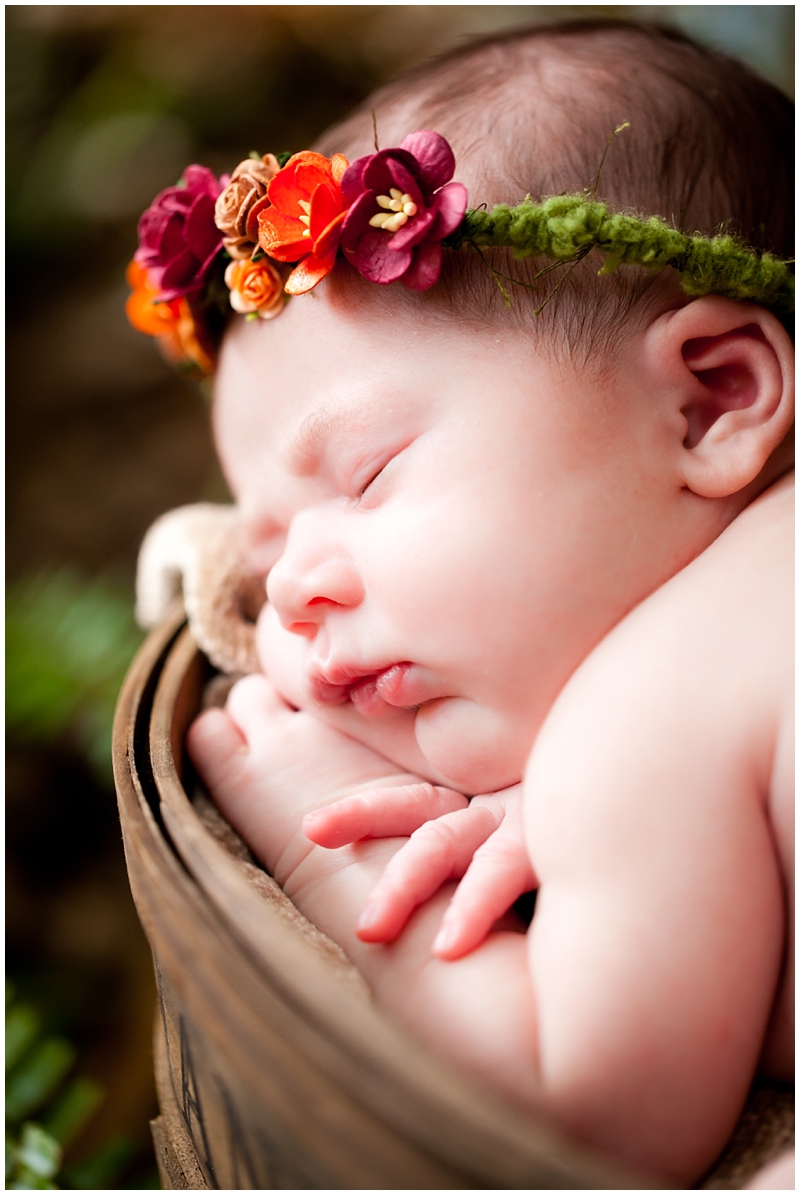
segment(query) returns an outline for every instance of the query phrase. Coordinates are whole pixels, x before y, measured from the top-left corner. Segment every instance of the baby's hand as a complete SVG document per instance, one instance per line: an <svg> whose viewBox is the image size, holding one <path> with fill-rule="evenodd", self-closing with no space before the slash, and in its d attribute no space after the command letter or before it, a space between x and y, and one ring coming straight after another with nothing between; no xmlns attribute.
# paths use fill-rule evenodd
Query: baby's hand
<svg viewBox="0 0 800 1195"><path fill-rule="evenodd" d="M362 791L375 791L382 782L393 788L416 780L369 749L284 702L266 677L255 674L238 681L231 690L225 710L211 708L199 716L189 730L187 744L192 761L223 813L279 882L285 885L314 847L300 831L301 816L328 801Z"/></svg>
<svg viewBox="0 0 800 1195"><path fill-rule="evenodd" d="M399 935L415 908L429 899L447 880L462 877L433 945L434 954L449 961L465 955L481 943L495 923L521 895L537 886L524 843L521 816L521 790L519 784L495 794L476 797L467 805L465 798L447 789L421 784L380 790L343 801L307 816L302 829L318 845L333 847L362 838L412 834L408 843L392 858L361 915L357 932L360 940L372 942L392 941Z"/></svg>

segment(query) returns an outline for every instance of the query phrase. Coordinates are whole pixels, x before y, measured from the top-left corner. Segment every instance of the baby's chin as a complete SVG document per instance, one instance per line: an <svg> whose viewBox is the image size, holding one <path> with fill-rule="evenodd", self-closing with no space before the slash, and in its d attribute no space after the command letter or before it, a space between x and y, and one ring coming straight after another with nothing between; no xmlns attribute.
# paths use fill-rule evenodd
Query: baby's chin
<svg viewBox="0 0 800 1195"><path fill-rule="evenodd" d="M364 717L349 701L341 704L321 705L301 696L297 704L323 721L374 750L399 767L435 784L453 788L470 796L502 789L520 781L529 750L528 745L520 746L511 730L499 715L487 711L463 698L444 698L431 701L414 710L397 710L392 716L378 719Z"/></svg>
<svg viewBox="0 0 800 1195"><path fill-rule="evenodd" d="M421 752L431 768L452 787L468 795L497 791L520 782L531 746L527 736L500 714L461 698L444 698L426 703L417 710L415 722L415 737Z"/></svg>

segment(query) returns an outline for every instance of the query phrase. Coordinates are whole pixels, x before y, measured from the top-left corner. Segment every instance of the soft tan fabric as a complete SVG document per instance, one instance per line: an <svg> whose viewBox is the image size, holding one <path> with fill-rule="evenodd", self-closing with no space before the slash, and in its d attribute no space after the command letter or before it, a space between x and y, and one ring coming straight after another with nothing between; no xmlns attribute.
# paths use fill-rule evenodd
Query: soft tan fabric
<svg viewBox="0 0 800 1195"><path fill-rule="evenodd" d="M195 640L214 665L225 673L250 673L258 670L254 641L255 619L265 599L264 582L250 574L247 564L244 539L236 507L203 503L179 508L160 517L147 532L140 551L137 569L137 621L145 628L156 626L165 616L173 599L182 592L187 615Z"/></svg>
<svg viewBox="0 0 800 1195"><path fill-rule="evenodd" d="M740 1189L764 1166L794 1144L794 1085L774 1083L758 1079L754 1084L739 1122L725 1150L709 1173L699 1185L700 1189Z"/></svg>

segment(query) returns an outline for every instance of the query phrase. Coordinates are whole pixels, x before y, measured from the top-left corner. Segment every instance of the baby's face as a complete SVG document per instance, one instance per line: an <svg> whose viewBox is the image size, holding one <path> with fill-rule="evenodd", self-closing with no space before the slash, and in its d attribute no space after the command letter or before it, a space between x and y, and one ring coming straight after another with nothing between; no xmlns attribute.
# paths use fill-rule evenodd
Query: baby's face
<svg viewBox="0 0 800 1195"><path fill-rule="evenodd" d="M661 482L653 412L620 377L597 382L586 370L556 364L519 330L420 321L397 306L354 313L321 289L312 296L292 300L280 318L271 323L237 324L226 340L218 378L215 420L221 460L249 528L254 565L265 574L271 609L260 626L262 658L280 686L288 658L295 676L282 686L293 703L326 711L345 705L352 721L394 719L398 736L413 734L433 777L470 792L487 791L518 781L537 729L562 685L587 652L629 608L676 569L675 550L655 547L651 533L674 497Z"/></svg>

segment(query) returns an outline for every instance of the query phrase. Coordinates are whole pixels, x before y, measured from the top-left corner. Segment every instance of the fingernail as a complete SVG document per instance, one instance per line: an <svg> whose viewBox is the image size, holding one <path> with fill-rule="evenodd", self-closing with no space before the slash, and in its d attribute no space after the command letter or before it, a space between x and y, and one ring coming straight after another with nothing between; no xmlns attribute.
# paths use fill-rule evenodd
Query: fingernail
<svg viewBox="0 0 800 1195"><path fill-rule="evenodd" d="M443 924L440 929L433 943L433 952L440 953L447 951L454 943L456 936L456 930L453 925Z"/></svg>
<svg viewBox="0 0 800 1195"><path fill-rule="evenodd" d="M358 919L357 928L361 930L369 928L375 919L377 908L376 902L367 902Z"/></svg>

